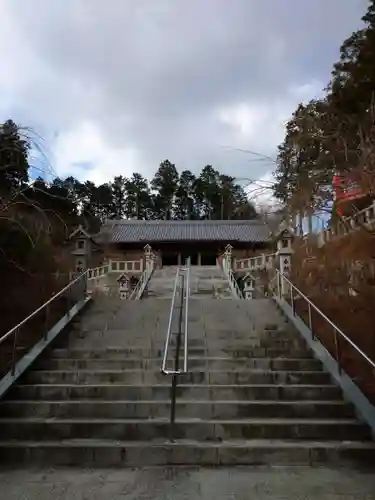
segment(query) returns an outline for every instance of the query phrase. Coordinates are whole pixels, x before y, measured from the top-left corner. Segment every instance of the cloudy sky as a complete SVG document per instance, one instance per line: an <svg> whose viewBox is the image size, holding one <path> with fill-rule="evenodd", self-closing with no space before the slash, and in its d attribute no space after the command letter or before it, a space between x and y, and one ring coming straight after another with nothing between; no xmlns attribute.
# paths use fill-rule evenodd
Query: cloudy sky
<svg viewBox="0 0 375 500"><path fill-rule="evenodd" d="M337 59L341 42L360 26L360 19L367 5L365 0L33 0L0 0L0 121L10 117L35 131L49 165L60 177L72 174L79 178L104 182L119 174L127 176L136 170L150 178L161 161L168 158L179 168L197 171L206 164L212 164L223 172L239 177L268 178L274 166L270 162L252 161L250 156L236 149L247 149L274 157L277 145L283 139L283 125L299 102L318 96L329 79L332 64Z"/></svg>

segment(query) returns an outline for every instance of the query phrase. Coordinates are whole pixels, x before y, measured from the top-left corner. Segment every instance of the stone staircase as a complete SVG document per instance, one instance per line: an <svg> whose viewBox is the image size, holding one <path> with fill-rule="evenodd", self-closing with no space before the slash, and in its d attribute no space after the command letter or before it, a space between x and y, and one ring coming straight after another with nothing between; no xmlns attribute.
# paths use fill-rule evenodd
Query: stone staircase
<svg viewBox="0 0 375 500"><path fill-rule="evenodd" d="M143 298L152 298L171 299L173 292L175 278L178 267L176 266L168 266L161 269L157 269L154 271L152 276L143 295Z"/></svg>
<svg viewBox="0 0 375 500"><path fill-rule="evenodd" d="M342 399L341 392L307 349L297 332L284 320L270 300L264 299L249 301L191 299L189 307L189 373L180 377L177 393L177 417L174 442L169 441L170 378L159 373L171 299L145 300L129 302L103 299L97 301L67 333L52 347L8 394L0 404L0 460L8 464L22 464L100 466L137 466L175 464L216 465L253 464L281 465L336 464L375 460L375 447L368 428L356 418L353 408Z"/></svg>
<svg viewBox="0 0 375 500"><path fill-rule="evenodd" d="M209 298L212 297L223 299L232 299L233 297L228 280L222 270L222 269L217 266L190 266L190 281L191 297Z"/></svg>
<svg viewBox="0 0 375 500"><path fill-rule="evenodd" d="M217 266L190 266L190 293L191 297L208 298L233 299L228 281L222 270ZM144 295L145 298L171 298L177 267L170 266L161 269L155 270L147 287L147 291Z"/></svg>

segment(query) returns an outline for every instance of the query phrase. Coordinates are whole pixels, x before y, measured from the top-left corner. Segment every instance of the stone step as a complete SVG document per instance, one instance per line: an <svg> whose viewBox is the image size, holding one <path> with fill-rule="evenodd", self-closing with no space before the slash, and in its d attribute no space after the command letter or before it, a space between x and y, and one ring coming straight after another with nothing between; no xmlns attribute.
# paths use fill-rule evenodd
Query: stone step
<svg viewBox="0 0 375 500"><path fill-rule="evenodd" d="M189 334L188 341L188 346L189 350L192 348L225 349L229 348L231 350L246 350L256 348L288 350L288 352L293 349L300 350L306 349L306 345L303 339L296 340L294 339L263 339L258 337L254 337L245 339L237 339L229 336L225 338L207 338L203 335L198 338L192 338ZM154 348L163 348L165 344L165 338L159 341L144 339L143 343L140 343L140 346L150 345ZM176 345L176 337L172 337L170 344L172 345Z"/></svg>
<svg viewBox="0 0 375 500"><path fill-rule="evenodd" d="M342 395L340 388L334 384L330 385L216 385L189 385L177 386L177 397L199 400L257 400L261 401L268 400L289 400L322 400L326 401L340 399ZM170 385L115 385L111 384L77 385L62 384L58 385L26 385L22 384L14 386L10 391L9 397L13 399L28 400L79 400L84 399L107 400L168 400L170 396Z"/></svg>
<svg viewBox="0 0 375 500"><path fill-rule="evenodd" d="M295 331L285 330L263 330L259 328L253 329L248 325L242 328L227 326L219 328L211 328L197 320L197 321L189 320L189 340L205 339L206 341L225 340L229 339L237 341L252 341L261 339L267 341L272 341L285 340L301 342L301 338ZM168 318L162 323L156 324L154 319L151 330L145 336L145 324L138 321L131 327L115 329L112 327L106 330L83 329L77 324L75 335L84 338L89 338L101 337L122 336L132 341L141 340L150 340L164 342L166 337L166 325ZM148 323L152 323L149 318Z"/></svg>
<svg viewBox="0 0 375 500"><path fill-rule="evenodd" d="M179 385L188 384L224 384L228 385L245 384L300 384L317 385L329 384L331 380L330 374L322 371L272 371L256 370L226 371L212 370L208 371L198 370L179 375ZM23 379L29 384L86 384L121 383L158 384L170 384L170 378L165 376L160 370L155 371L141 370L111 370L93 371L89 370L63 371L31 370Z"/></svg>
<svg viewBox="0 0 375 500"><path fill-rule="evenodd" d="M302 339L285 337L280 335L279 337L268 337L269 334L251 333L247 330L246 334L234 333L233 330L218 332L214 332L207 334L204 328L195 328L194 325L190 325L188 340L188 344L189 348L204 346L205 345L221 347L225 347L229 345L237 349L246 349L254 347L261 347L278 349L306 349L306 342ZM142 347L152 345L157 348L163 347L166 340L166 327L156 331L154 326L137 325L135 332L124 330L92 331L77 333L74 338L70 339L69 343L76 343L85 341L98 342L105 340L109 345L134 346ZM171 343L176 342L177 336L177 327L172 332ZM154 331L152 335L146 334L144 332L150 331L151 327Z"/></svg>
<svg viewBox="0 0 375 500"><path fill-rule="evenodd" d="M354 416L354 409L342 400L332 401L208 401L184 400L179 399L176 405L176 416L186 418L193 418L197 415L204 419L256 418L303 418L313 416L317 418L346 418ZM153 400L149 401L99 401L87 400L65 401L35 401L9 400L0 403L0 417L26 417L30 416L38 418L89 418L94 415L98 418L135 418L139 419L162 418L168 418L170 414L170 400L162 401Z"/></svg>
<svg viewBox="0 0 375 500"><path fill-rule="evenodd" d="M158 357L162 357L164 350L163 348L157 348L137 346L126 347L114 346L106 346L106 348L93 347L89 349L89 345L79 348L78 346L68 349L66 348L54 349L51 353L52 358L74 358L79 359L86 358L101 358L122 359L138 357L142 358L149 357L153 358ZM302 359L312 359L312 354L306 349L267 349L263 347L254 346L247 349L237 349L230 346L222 347L209 346L208 348L192 347L188 349L189 356L196 357L221 357L225 356L235 358L275 358L286 357ZM182 355L184 351L182 347L181 351Z"/></svg>
<svg viewBox="0 0 375 500"><path fill-rule="evenodd" d="M240 358L234 359L229 357L219 358L198 358L189 356L188 361L188 365L189 369L203 369L207 370L214 369L228 370L255 369L271 370L280 371L284 370L301 371L317 371L322 370L322 365L318 360L312 359L296 359L282 358L278 359L262 358ZM52 370L75 370L80 369L93 371L98 370L147 369L153 370L161 367L161 358L152 358L146 359L142 358L112 359L75 359L67 358L53 359L45 357L33 365L39 369Z"/></svg>
<svg viewBox="0 0 375 500"><path fill-rule="evenodd" d="M276 338L258 334L246 335L235 334L231 331L225 332L217 332L207 335L204 331L200 332L189 332L188 339L188 344L189 348L197 347L212 346L225 347L229 345L238 349L247 349L252 347L279 348L281 349L290 348L302 349L307 348L303 339L299 339L283 337ZM151 335L145 335L146 328L142 327L140 330L134 333L125 331L105 331L78 333L68 343L73 344L85 341L97 342L105 340L111 345L115 345L120 342L124 348L133 346L142 347L153 345L156 349L165 346L166 336L166 328ZM171 343L176 343L176 334L171 339ZM62 338L60 344L67 341L67 338Z"/></svg>
<svg viewBox="0 0 375 500"><path fill-rule="evenodd" d="M194 439L202 441L210 441L230 439L295 439L318 440L364 440L370 438L370 430L356 419L272 419L266 418L256 419L218 420L205 420L196 418L188 419L177 418L174 427L174 435L176 439ZM30 440L87 439L142 440L167 439L170 434L170 424L168 418L147 420L137 419L108 419L90 418L86 419L32 418L2 418L0 424L0 440Z"/></svg>
<svg viewBox="0 0 375 500"><path fill-rule="evenodd" d="M0 462L7 465L33 465L46 467L57 466L77 466L95 468L118 466L140 467L158 465L184 465L207 466L229 465L274 466L346 466L356 467L375 462L375 444L357 441L353 442L322 441L318 442L312 441L250 440L215 442L205 442L178 440L170 442L92 440L78 439L80 440L52 441L0 441Z"/></svg>

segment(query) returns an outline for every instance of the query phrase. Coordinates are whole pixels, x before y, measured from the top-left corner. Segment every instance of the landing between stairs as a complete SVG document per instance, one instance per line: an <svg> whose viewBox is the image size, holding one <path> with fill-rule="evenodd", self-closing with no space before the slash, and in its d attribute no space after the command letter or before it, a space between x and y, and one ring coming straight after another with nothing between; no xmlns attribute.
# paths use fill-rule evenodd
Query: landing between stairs
<svg viewBox="0 0 375 500"><path fill-rule="evenodd" d="M8 470L0 473L1 498L5 500L137 500L251 500L373 500L375 496L375 477L373 473L355 470L306 467L300 468L292 467L273 468L255 467L218 468L186 467L145 468L139 469L80 469Z"/></svg>

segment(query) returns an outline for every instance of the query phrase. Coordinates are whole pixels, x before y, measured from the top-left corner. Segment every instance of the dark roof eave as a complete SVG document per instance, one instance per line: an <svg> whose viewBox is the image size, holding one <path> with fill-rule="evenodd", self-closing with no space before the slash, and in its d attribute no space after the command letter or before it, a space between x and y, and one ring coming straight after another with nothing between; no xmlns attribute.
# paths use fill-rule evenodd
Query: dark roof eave
<svg viewBox="0 0 375 500"><path fill-rule="evenodd" d="M266 243L272 240L270 238L264 239L241 240L239 239L189 239L185 240L179 239L169 240L159 239L155 239L144 238L146 239L130 240L125 241L121 240L111 240L110 243L127 244L134 244L138 243L142 244L151 243L177 243L181 244L188 243L223 243L227 244L234 243Z"/></svg>

